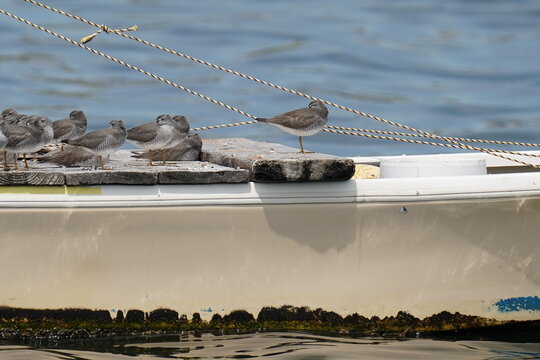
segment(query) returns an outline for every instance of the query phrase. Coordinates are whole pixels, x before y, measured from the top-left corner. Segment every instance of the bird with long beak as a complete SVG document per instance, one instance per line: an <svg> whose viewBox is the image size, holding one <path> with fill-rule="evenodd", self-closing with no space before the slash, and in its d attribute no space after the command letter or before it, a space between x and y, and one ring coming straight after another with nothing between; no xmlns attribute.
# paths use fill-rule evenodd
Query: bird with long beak
<svg viewBox="0 0 540 360"><path fill-rule="evenodd" d="M275 126L288 133L298 136L300 145L300 152L305 154L302 141L302 136L309 136L314 135L320 131L328 121L328 110L324 104L320 101L312 101L307 108L302 108L294 110L269 118L256 118L257 121L264 122Z"/></svg>

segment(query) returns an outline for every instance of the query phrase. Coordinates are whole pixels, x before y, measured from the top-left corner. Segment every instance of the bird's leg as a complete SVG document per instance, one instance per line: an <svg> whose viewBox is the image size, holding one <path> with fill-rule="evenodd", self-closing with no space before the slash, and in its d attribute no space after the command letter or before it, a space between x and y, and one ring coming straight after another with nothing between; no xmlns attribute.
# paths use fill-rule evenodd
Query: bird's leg
<svg viewBox="0 0 540 360"><path fill-rule="evenodd" d="M310 151L305 151L303 147L302 138L303 137L299 136L299 141L301 149L300 152L301 153L305 154L306 153L314 153Z"/></svg>
<svg viewBox="0 0 540 360"><path fill-rule="evenodd" d="M25 169L30 169L30 168L27 162L26 153L23 153L23 160L25 165Z"/></svg>
<svg viewBox="0 0 540 360"><path fill-rule="evenodd" d="M150 161L149 165L152 166L160 166L157 164L155 164L151 161L153 161L153 157L152 150L149 150L149 161Z"/></svg>
<svg viewBox="0 0 540 360"><path fill-rule="evenodd" d="M161 149L160 152L162 163L162 165L167 165L168 163L166 162L165 153L163 149Z"/></svg>
<svg viewBox="0 0 540 360"><path fill-rule="evenodd" d="M101 155L98 155L98 156L100 167L103 170L112 170L112 168L106 168L104 165L103 159Z"/></svg>
<svg viewBox="0 0 540 360"><path fill-rule="evenodd" d="M150 166L154 166L153 161L153 157L152 150L148 150L148 154L147 152L149 163L148 165Z"/></svg>
<svg viewBox="0 0 540 360"><path fill-rule="evenodd" d="M17 158L18 158L16 153L13 154L14 168L15 170L19 170L17 162Z"/></svg>
<svg viewBox="0 0 540 360"><path fill-rule="evenodd" d="M9 171L9 168L7 156L7 151L3 151L4 170L5 171Z"/></svg>

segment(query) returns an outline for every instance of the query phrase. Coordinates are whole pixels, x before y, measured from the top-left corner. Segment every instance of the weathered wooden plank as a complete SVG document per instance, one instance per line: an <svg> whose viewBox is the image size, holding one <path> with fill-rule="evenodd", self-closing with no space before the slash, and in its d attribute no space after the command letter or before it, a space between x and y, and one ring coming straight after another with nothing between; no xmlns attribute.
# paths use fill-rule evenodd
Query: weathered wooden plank
<svg viewBox="0 0 540 360"><path fill-rule="evenodd" d="M63 174L59 172L53 172L40 170L24 169L26 170L14 171L6 171L0 172L0 185L41 185L45 186L58 185L65 185L65 178Z"/></svg>
<svg viewBox="0 0 540 360"><path fill-rule="evenodd" d="M311 181L333 181L348 180L354 175L355 165L353 160L334 156L316 153L299 154L298 149L278 144L252 141L248 139L235 138L227 139L209 139L204 141L201 159L210 162L234 168L246 169L250 171L250 180L264 182L288 182Z"/></svg>
<svg viewBox="0 0 540 360"><path fill-rule="evenodd" d="M158 171L147 171L135 169L115 169L113 170L87 170L71 171L65 173L66 185L74 186L87 185L103 185L110 184L133 185L154 185L158 183Z"/></svg>
<svg viewBox="0 0 540 360"><path fill-rule="evenodd" d="M243 183L249 181L249 171L242 169L234 169L232 168L205 162L190 161L184 163L189 168L163 171L159 172L158 181L161 184L200 184L223 183Z"/></svg>
<svg viewBox="0 0 540 360"><path fill-rule="evenodd" d="M66 185L101 185L108 184L143 185L166 184L199 184L222 183L234 183L247 182L249 178L248 170L236 169L200 161L189 161L169 162L165 166L156 161L156 166L148 166L146 159L135 159L130 157L130 152L122 151L117 154L115 159L111 160L107 165L113 170L97 170L65 169Z"/></svg>

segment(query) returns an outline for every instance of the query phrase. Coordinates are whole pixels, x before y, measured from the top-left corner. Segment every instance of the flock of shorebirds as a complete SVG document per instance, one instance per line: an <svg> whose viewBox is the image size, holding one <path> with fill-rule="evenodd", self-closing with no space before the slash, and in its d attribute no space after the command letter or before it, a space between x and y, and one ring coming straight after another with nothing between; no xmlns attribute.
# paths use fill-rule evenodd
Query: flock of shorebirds
<svg viewBox="0 0 540 360"><path fill-rule="evenodd" d="M53 121L44 116L19 114L14 108L3 109L0 120L0 149L3 153L4 170L19 169L17 162L19 153L23 156L24 168L29 169L27 154L36 153L51 144L60 144L59 148L37 157L38 161L50 162L63 166L72 166L99 167L105 170L105 161L127 141L141 149L146 150L146 154L136 154L135 157L146 157L149 165L155 165L154 161L159 159L163 165L168 160L197 160L202 146L202 139L195 133L190 133L190 126L185 116L179 115L173 116L166 114L159 115L155 121L136 126L127 131L122 120L111 120L108 127L87 133L87 119L82 110L72 111L67 118ZM257 118L257 121L268 123L299 137L300 152L305 153L301 137L313 135L320 131L327 122L328 110L321 101L312 101L308 107L294 110L269 118ZM13 165L8 164L8 154L13 154Z"/></svg>
<svg viewBox="0 0 540 360"><path fill-rule="evenodd" d="M200 149L202 145L200 137L194 133L189 133L190 127L185 116L179 115L173 117L167 114L159 115L155 121L143 124L127 130L121 120L111 120L108 128L101 129L86 133L87 127L87 119L83 111L79 110L72 111L67 118L59 120L53 122L44 116L18 114L15 109L9 108L2 111L0 123L0 148L4 153L4 170L9 170L12 166L15 170L19 169L17 162L18 154L22 154L25 168L29 168L27 154L38 152L48 145L53 144L60 144L60 148L38 157L38 161L49 162L64 166L86 166L91 167L98 166L105 170L105 158L114 153L127 141L142 149L147 150L146 156L149 161L149 165L154 165L155 156L157 151L164 165L166 161L166 150L173 149L181 145L186 152L192 147ZM13 155L13 166L8 165L8 153Z"/></svg>

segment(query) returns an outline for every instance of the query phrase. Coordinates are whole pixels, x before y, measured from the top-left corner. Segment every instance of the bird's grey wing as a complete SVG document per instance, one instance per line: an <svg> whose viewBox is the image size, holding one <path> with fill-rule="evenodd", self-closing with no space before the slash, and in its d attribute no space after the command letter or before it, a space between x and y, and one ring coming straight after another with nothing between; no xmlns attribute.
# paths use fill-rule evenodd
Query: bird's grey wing
<svg viewBox="0 0 540 360"><path fill-rule="evenodd" d="M64 151L60 151L60 149L54 150L42 155L36 157L36 159L40 162L51 162L56 163L56 161L63 152L67 151L66 147L69 145L65 145L64 147ZM74 146L73 146L72 148L78 148Z"/></svg>
<svg viewBox="0 0 540 360"><path fill-rule="evenodd" d="M54 157L53 162L66 166L73 166L80 163L83 163L96 157L95 155L83 149L83 148L76 147L73 149L61 151L58 155Z"/></svg>
<svg viewBox="0 0 540 360"><path fill-rule="evenodd" d="M188 139L192 145L193 148L202 149L202 147L203 143L201 138L197 133L193 133L189 135Z"/></svg>
<svg viewBox="0 0 540 360"><path fill-rule="evenodd" d="M309 109L305 108L291 111L268 119L264 122L282 126L293 129L304 129L308 127L313 124L314 117L319 115Z"/></svg>
<svg viewBox="0 0 540 360"><path fill-rule="evenodd" d="M199 161L201 152L200 149L191 149L189 150L183 154L180 160L183 161Z"/></svg>
<svg viewBox="0 0 540 360"><path fill-rule="evenodd" d="M74 129L75 125L70 121L66 119L62 120L60 120L53 122L54 139L55 138L59 138L68 134Z"/></svg>
<svg viewBox="0 0 540 360"><path fill-rule="evenodd" d="M287 118L293 118L297 116L297 114L302 112L308 108L302 108L300 109L292 110L285 113L268 118L256 118L257 121L267 122L272 123L274 123L282 121Z"/></svg>
<svg viewBox="0 0 540 360"><path fill-rule="evenodd" d="M137 141L148 142L152 140L156 137L159 127L159 125L152 123L147 123L135 127L127 131L127 139Z"/></svg>
<svg viewBox="0 0 540 360"><path fill-rule="evenodd" d="M43 161L53 163L64 166L75 166L79 164L87 162L91 160L96 156L80 147L65 145L63 151L57 150L51 152L42 156L38 157L38 161Z"/></svg>
<svg viewBox="0 0 540 360"><path fill-rule="evenodd" d="M187 151L191 150L191 147L187 145L181 144L181 145L165 150L165 151L164 155L166 160L175 161L177 161L182 160L183 156ZM153 154L153 158L154 160L158 160L160 159L159 154Z"/></svg>
<svg viewBox="0 0 540 360"><path fill-rule="evenodd" d="M35 135L31 128L24 127L18 126L9 126L6 130L6 134L8 137L8 141L6 145L6 148L12 147L22 143L31 138Z"/></svg>
<svg viewBox="0 0 540 360"><path fill-rule="evenodd" d="M193 134L188 136L179 144L171 148L164 150L164 155L166 160L174 161L191 160L199 160L200 156L200 152L202 147L202 140L198 134ZM146 152L133 152L132 158L139 158L148 159L148 153ZM152 155L153 160L161 160L161 156L160 152L154 152Z"/></svg>
<svg viewBox="0 0 540 360"><path fill-rule="evenodd" d="M68 144L81 146L92 149L97 147L107 139L110 135L110 128L102 129L91 132L79 138L72 140L68 140Z"/></svg>
<svg viewBox="0 0 540 360"><path fill-rule="evenodd" d="M198 135L188 137L178 145L169 149L165 150L165 156L166 160L186 161L189 160L199 160L200 156L200 152L202 147L202 141ZM154 158L157 160L157 156L155 154Z"/></svg>

